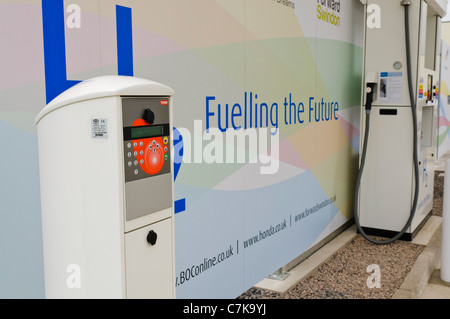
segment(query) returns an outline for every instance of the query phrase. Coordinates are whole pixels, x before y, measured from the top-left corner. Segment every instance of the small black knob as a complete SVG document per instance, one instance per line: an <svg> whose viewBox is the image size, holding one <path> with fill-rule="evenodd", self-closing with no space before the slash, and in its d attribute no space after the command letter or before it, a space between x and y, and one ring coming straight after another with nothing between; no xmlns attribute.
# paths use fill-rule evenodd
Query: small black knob
<svg viewBox="0 0 450 319"><path fill-rule="evenodd" d="M157 236L156 232L155 232L152 230L151 229L147 236L147 242L152 245L156 245L155 244L157 240Z"/></svg>
<svg viewBox="0 0 450 319"><path fill-rule="evenodd" d="M155 117L153 112L149 109L145 109L143 118L147 123L152 124L153 124L154 120Z"/></svg>

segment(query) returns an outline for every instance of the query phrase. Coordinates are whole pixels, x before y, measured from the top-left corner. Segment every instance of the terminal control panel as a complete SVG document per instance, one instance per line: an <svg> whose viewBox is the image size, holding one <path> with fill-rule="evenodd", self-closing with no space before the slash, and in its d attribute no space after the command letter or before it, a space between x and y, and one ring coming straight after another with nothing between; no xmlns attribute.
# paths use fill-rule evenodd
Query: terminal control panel
<svg viewBox="0 0 450 319"><path fill-rule="evenodd" d="M130 97L122 99L122 105L124 132L124 153L125 175L125 182L147 178L152 176L170 173L170 145L169 141L170 135L168 97L162 97L136 98Z"/></svg>
<svg viewBox="0 0 450 319"><path fill-rule="evenodd" d="M169 97L131 97L122 97L123 141L124 170L126 197L126 221L139 217L170 207L172 203L171 193L170 124Z"/></svg>

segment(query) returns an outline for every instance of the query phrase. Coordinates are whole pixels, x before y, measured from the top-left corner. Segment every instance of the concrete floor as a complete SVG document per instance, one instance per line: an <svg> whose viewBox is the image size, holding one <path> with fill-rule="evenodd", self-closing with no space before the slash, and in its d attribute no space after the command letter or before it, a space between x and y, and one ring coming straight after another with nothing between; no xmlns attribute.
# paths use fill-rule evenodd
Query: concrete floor
<svg viewBox="0 0 450 319"><path fill-rule="evenodd" d="M440 268L434 270L427 285L424 290L419 299L450 299L450 283L443 281L440 277Z"/></svg>

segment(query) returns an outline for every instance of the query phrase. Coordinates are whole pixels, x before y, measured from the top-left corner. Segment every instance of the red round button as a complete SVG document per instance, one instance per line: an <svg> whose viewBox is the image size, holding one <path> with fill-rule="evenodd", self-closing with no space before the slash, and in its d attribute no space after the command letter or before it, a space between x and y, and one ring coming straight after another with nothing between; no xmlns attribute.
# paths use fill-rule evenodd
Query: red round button
<svg viewBox="0 0 450 319"><path fill-rule="evenodd" d="M161 138L155 138L153 139L149 139L144 156L144 163L143 167L144 171L149 174L154 175L160 172L164 164L164 154L162 148L157 146L161 143ZM147 147L151 145L151 148Z"/></svg>

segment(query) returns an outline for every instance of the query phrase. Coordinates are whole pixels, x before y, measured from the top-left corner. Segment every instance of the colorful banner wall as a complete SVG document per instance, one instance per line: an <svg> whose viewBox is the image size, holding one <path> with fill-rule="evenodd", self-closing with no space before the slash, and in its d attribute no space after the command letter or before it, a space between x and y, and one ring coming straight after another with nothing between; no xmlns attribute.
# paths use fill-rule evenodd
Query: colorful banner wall
<svg viewBox="0 0 450 319"><path fill-rule="evenodd" d="M133 75L166 84L175 90L174 104L176 245L176 288L178 298L233 298L306 251L351 219L359 142L363 23L363 8L359 0L316 1L284 0L27 0L4 1L0 2L1 37L3 45L0 55L0 144L3 154L0 158L0 256L0 297L43 298L44 294L37 137L33 118L50 100L79 81L105 74Z"/></svg>
<svg viewBox="0 0 450 319"><path fill-rule="evenodd" d="M441 75L439 97L440 97L439 104L439 115L437 137L438 135L437 146L438 158L440 157L450 150L450 132L449 128L450 118L450 93L449 89L450 79L450 58L449 56L450 52L450 48L449 44L442 40L441 71Z"/></svg>

